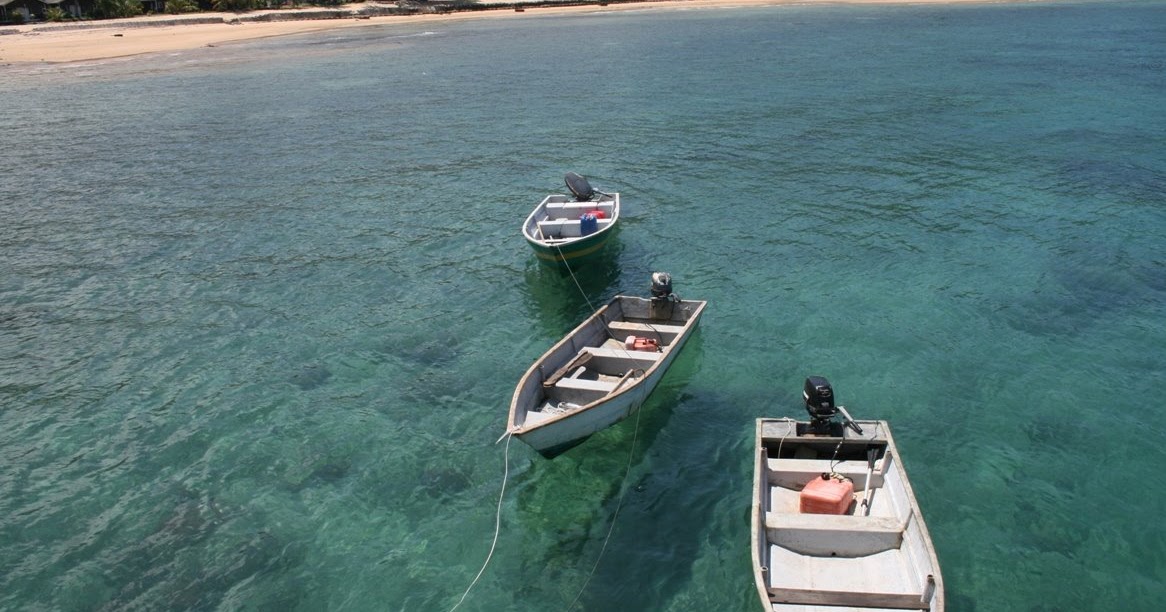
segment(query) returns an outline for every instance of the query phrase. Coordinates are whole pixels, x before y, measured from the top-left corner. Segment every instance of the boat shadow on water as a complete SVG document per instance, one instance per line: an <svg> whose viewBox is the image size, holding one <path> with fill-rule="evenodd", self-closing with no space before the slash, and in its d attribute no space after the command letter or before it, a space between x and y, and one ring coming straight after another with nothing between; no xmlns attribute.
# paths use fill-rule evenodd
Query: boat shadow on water
<svg viewBox="0 0 1166 612"><path fill-rule="evenodd" d="M527 288L526 304L530 319L552 338L560 337L563 332L572 328L592 313L596 307L614 295L621 273L619 258L622 248L614 234L612 240L603 251L582 262L576 262L570 267L551 267L531 257L524 272Z"/></svg>
<svg viewBox="0 0 1166 612"><path fill-rule="evenodd" d="M666 490L673 475L654 476L646 459L653 455L653 446L679 407L695 397L689 387L701 367L703 342L699 326L662 380L637 413L610 427L597 432L578 445L549 461L531 454L531 463L515 487L517 514L523 541L518 548L526 552L522 562L523 572L541 577L526 587L523 596L543 600L562 596L562 587L546 590L548 585L572 584L582 587L589 569L599 555L613 518L618 521L600 571L608 577L600 582L621 582L626 571L617 548L636 545L639 529L628 527L639 521L633 517L671 494ZM695 550L699 545L697 532L692 532L693 541L680 547ZM667 546L678 546L672 534ZM533 526L555 524L550 530ZM607 598L596 588L595 597Z"/></svg>

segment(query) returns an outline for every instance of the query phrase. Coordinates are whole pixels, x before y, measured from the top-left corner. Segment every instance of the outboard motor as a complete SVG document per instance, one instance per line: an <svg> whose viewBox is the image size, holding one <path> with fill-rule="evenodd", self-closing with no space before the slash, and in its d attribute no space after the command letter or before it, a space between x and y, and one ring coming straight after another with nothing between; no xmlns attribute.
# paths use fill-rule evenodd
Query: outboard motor
<svg viewBox="0 0 1166 612"><path fill-rule="evenodd" d="M584 177L574 172L568 172L565 176L565 182L568 188L578 201L582 202L591 200L595 196L595 191Z"/></svg>
<svg viewBox="0 0 1166 612"><path fill-rule="evenodd" d="M810 428L813 433L826 435L830 433L833 418L837 415L838 411L835 401L832 387L826 378L818 376L811 376L806 378L803 395L805 406L811 420Z"/></svg>
<svg viewBox="0 0 1166 612"><path fill-rule="evenodd" d="M654 272L651 277L651 285L650 292L653 300L664 300L673 297L671 275L665 272Z"/></svg>
<svg viewBox="0 0 1166 612"><path fill-rule="evenodd" d="M675 306L682 301L672 291L672 283L670 274L663 272L653 272L651 278L651 284L650 291L651 297L648 310L649 318L666 323L671 320L675 314Z"/></svg>
<svg viewBox="0 0 1166 612"><path fill-rule="evenodd" d="M833 389L826 378L819 376L811 376L806 378L803 394L806 409L810 416L809 433L813 435L825 435L839 437L843 435L844 428L849 428L859 435L863 435L863 430L852 418L843 406L836 404ZM841 424L833 419L840 414L842 418Z"/></svg>

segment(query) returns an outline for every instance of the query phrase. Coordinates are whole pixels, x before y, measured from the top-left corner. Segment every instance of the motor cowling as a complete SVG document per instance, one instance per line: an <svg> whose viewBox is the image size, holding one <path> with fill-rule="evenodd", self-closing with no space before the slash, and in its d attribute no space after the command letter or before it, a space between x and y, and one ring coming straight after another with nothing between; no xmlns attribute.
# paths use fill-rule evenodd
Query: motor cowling
<svg viewBox="0 0 1166 612"><path fill-rule="evenodd" d="M576 200L582 202L590 200L595 195L595 191L584 177L574 172L568 172L565 176L565 182L568 188L576 198Z"/></svg>
<svg viewBox="0 0 1166 612"><path fill-rule="evenodd" d="M826 378L819 376L811 376L806 378L803 395L806 410L814 421L832 419L837 413L834 394L830 384Z"/></svg>
<svg viewBox="0 0 1166 612"><path fill-rule="evenodd" d="M650 292L653 299L662 299L667 298L672 295L672 282L670 274L663 272L654 272L651 277L651 285Z"/></svg>

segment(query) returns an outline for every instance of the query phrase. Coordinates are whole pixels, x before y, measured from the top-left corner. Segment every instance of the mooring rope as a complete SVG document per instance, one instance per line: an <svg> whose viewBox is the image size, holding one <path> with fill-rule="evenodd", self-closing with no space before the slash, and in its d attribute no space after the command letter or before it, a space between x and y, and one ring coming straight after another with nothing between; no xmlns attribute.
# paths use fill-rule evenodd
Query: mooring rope
<svg viewBox="0 0 1166 612"><path fill-rule="evenodd" d="M500 531L500 518L504 494L508 478L508 453L509 445L512 435L508 430L496 443L501 442L502 438L506 438L506 443L504 453L504 475L497 505L495 530L492 543L488 554L481 568L460 599L449 611L453 612L464 602L470 591L476 584L486 569L491 559L496 547Z"/></svg>
<svg viewBox="0 0 1166 612"><path fill-rule="evenodd" d="M489 552L481 568L459 600L449 611L454 612L463 602L484 573L495 551L500 532L500 519L503 500L509 474L508 450L512 434L508 430L496 443L506 439L504 455L504 475L499 496L496 512L495 531ZM637 409L637 416L623 481L621 494L607 534L598 557L587 578L568 610L576 605L596 571L610 540L626 491L626 486L631 467L638 434L640 411ZM596 309L579 282L573 270L563 255L560 247L556 244L554 246L574 283L592 311ZM602 321L607 328L606 321Z"/></svg>
<svg viewBox="0 0 1166 612"><path fill-rule="evenodd" d="M582 296L583 296L591 311L595 310L594 306L578 281L574 272L560 248L556 243L555 248L574 283Z"/></svg>
<svg viewBox="0 0 1166 612"><path fill-rule="evenodd" d="M781 450L785 440L791 433L796 437L796 420L787 416L779 419L787 423L787 430L786 432L779 441L778 449L776 458L781 459Z"/></svg>
<svg viewBox="0 0 1166 612"><path fill-rule="evenodd" d="M558 245L554 245L560 257L569 274L580 293L587 303L590 310L593 312L597 309L591 301L579 282L573 270L566 259ZM619 340L611 330L606 320L600 317L600 322L603 326L608 336L613 339Z"/></svg>
<svg viewBox="0 0 1166 612"><path fill-rule="evenodd" d="M606 536L598 556L587 578L575 598L567 608L568 612L575 607L595 573L608 545L627 491L627 483L630 472L637 439L640 416L640 412L638 409L631 447L628 454L628 459L621 488L622 490Z"/></svg>
<svg viewBox="0 0 1166 612"><path fill-rule="evenodd" d="M623 480L621 484L621 493L607 533L598 556L588 575L575 598L567 608L568 612L576 606L594 575L602 559L611 538L627 489L627 481L630 474L637 439L640 416L640 410L637 410L632 443L629 450L627 463ZM554 245L572 280L592 311L595 311L595 307L583 289L574 272L558 245ZM609 337L615 337L605 320L600 319Z"/></svg>

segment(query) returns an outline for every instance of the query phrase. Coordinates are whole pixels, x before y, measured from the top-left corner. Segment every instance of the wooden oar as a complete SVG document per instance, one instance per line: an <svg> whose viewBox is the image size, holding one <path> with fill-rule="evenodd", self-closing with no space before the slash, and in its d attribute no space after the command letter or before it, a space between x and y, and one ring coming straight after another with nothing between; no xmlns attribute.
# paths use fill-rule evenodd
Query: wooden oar
<svg viewBox="0 0 1166 612"><path fill-rule="evenodd" d="M636 369L629 369L623 376L608 393L608 395L614 394L625 382L631 378Z"/></svg>
<svg viewBox="0 0 1166 612"><path fill-rule="evenodd" d="M572 370L589 362L592 357L592 353L588 352L582 352L569 362L556 371L542 383L544 388L548 388L552 387Z"/></svg>

